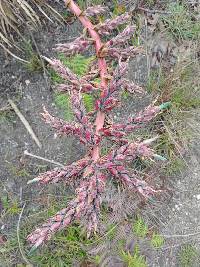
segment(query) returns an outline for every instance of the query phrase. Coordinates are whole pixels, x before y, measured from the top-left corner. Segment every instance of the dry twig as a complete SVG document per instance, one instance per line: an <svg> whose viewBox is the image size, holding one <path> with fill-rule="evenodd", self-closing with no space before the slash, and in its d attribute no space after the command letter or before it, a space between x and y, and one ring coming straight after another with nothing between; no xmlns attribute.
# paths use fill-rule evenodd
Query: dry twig
<svg viewBox="0 0 200 267"><path fill-rule="evenodd" d="M13 109L24 125L27 130L31 136L32 138L40 149L42 147L42 145L37 137L34 132L29 123L20 111L14 102L10 99L8 99L9 104L10 104Z"/></svg>
<svg viewBox="0 0 200 267"><path fill-rule="evenodd" d="M52 160L39 156L33 154L28 152L26 149L24 152L25 155L35 158L48 162L59 166L62 167L63 167L65 166L60 163L53 160Z"/></svg>
<svg viewBox="0 0 200 267"><path fill-rule="evenodd" d="M33 267L33 266L29 261L24 254L24 252L21 245L20 240L20 224L24 209L26 205L26 204L25 202L21 210L17 224L17 236L18 244L21 255L23 259L28 265L27 267Z"/></svg>

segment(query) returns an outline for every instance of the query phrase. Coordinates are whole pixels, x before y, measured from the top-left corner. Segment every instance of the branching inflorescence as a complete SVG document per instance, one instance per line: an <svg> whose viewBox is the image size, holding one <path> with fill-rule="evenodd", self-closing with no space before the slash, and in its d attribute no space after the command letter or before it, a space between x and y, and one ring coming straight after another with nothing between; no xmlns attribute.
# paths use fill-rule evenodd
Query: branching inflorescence
<svg viewBox="0 0 200 267"><path fill-rule="evenodd" d="M93 74L89 73L81 78L77 76L57 59L46 59L54 70L63 78L64 83L59 86L59 90L69 93L76 121L70 123L50 115L46 109L44 109L43 117L46 122L57 131L59 135L72 135L78 137L81 143L88 147L88 153L84 158L63 168L58 168L41 174L36 178L28 182L38 182L42 184L57 183L57 182L72 183L74 180L78 186L76 190L76 197L68 203L67 207L58 212L45 223L28 236L28 240L33 244L33 248L36 248L45 241L50 239L54 233L62 229L81 217L86 218L88 235L97 230L99 218L101 202L101 196L105 189L107 178L112 177L121 182L123 185L131 190L138 191L145 199L159 191L154 189L143 180L138 179L135 174L126 168L126 163L130 162L139 157L150 159L164 159L155 153L150 147L155 138L143 141L129 142L127 136L135 130L143 126L151 120L158 114L168 107L167 103L158 106L150 105L145 110L134 116L128 118L127 122L117 123L106 126L105 121L107 114L118 104L120 93L124 90L134 93L143 93L142 88L132 82L128 81L126 77L129 58L141 52L143 48L130 46L125 47L135 31L135 27L131 25L128 26L116 36L107 41L102 43L101 39L106 39L109 34L121 24L130 23L131 18L129 13L126 13L113 19L109 19L104 22L97 25L93 25L88 17L97 15L108 10L104 7L98 6L90 7L84 12L71 0L65 2L66 6L75 14L86 30L83 36L79 37L71 43L67 44L58 44L56 50L69 55L84 52L90 45L95 45L98 68L94 76L99 77L101 81L97 89L93 82ZM92 113L87 113L82 102L82 93L86 92L90 93L96 90L100 91L99 97L96 101L95 106L95 111ZM101 143L104 138L109 138L115 143L115 148L106 155L101 157ZM114 72L109 69L106 63L110 61L110 57L116 65Z"/></svg>

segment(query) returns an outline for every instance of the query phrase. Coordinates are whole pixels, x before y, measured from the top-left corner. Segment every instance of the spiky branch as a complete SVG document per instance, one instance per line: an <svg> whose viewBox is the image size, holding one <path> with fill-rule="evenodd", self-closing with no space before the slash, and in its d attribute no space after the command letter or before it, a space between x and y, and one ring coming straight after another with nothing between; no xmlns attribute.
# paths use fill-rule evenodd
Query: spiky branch
<svg viewBox="0 0 200 267"><path fill-rule="evenodd" d="M71 43L57 45L56 50L65 53L66 55L83 52L89 46L93 44L96 50L96 56L98 63L98 72L90 73L80 78L58 60L46 58L54 70L64 79L65 83L59 86L59 90L69 93L73 110L75 115L76 122L66 122L49 114L45 108L44 110L43 117L46 123L50 124L60 135L72 135L78 137L81 142L88 147L88 153L84 158L63 168L57 168L39 175L39 176L28 183L37 182L44 184L61 182L78 184L76 191L76 197L63 209L28 236L28 239L33 245L34 250L45 241L50 239L54 233L64 228L74 221L83 217L87 220L87 227L88 235L97 230L99 218L101 201L101 196L105 189L107 179L111 176L122 183L127 187L140 193L143 197L147 198L159 191L154 189L144 181L137 178L134 173L126 170L126 164L140 157L153 160L157 159L164 160L164 158L156 154L150 146L155 139L151 139L140 142L129 142L127 135L146 124L166 108L169 104L163 104L159 106L155 106L151 105L133 117L129 118L126 123L112 124L108 127L105 124L105 119L107 115L119 102L119 95L122 90L126 90L140 94L144 92L140 86L128 81L126 77L129 57L141 52L142 48L129 47L125 49L125 44L132 36L135 30L135 26L129 25L118 35L103 43L101 39L118 26L130 20L130 14L126 13L116 18L107 20L103 24L93 25L88 17L97 15L108 10L104 7L98 6L89 8L84 12L75 4L73 0L64 1L66 5L80 21L86 30L84 36L79 37ZM95 111L92 115L87 113L82 102L82 93L97 90L91 78L99 76L101 81L98 89L100 89L100 95L95 104ZM106 155L102 157L100 152L102 140L108 137L115 141L115 148ZM118 65L113 72L107 71L109 70L106 59L110 57L117 61Z"/></svg>

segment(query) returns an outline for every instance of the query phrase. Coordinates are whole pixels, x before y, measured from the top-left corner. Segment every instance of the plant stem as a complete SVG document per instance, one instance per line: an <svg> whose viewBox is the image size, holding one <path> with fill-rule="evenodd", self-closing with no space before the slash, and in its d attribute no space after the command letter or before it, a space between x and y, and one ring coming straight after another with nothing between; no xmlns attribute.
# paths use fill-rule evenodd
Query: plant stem
<svg viewBox="0 0 200 267"><path fill-rule="evenodd" d="M107 71L107 65L106 61L104 57L100 57L100 52L104 45L101 40L99 34L94 30L94 26L89 19L85 16L83 11L79 8L79 6L75 4L73 0L67 1L65 0L65 3L70 10L75 14L80 21L84 27L86 29L87 29L91 37L94 41L96 50L96 54L98 58L98 66L100 74L101 84L100 82L101 90L101 96L102 98L107 90L108 82L107 78L106 78L108 74ZM95 122L96 131L95 131L98 136L99 133L99 129L103 128L105 117L105 113L101 111L98 111ZM92 158L95 162L99 159L100 155L100 145L95 145L92 151Z"/></svg>

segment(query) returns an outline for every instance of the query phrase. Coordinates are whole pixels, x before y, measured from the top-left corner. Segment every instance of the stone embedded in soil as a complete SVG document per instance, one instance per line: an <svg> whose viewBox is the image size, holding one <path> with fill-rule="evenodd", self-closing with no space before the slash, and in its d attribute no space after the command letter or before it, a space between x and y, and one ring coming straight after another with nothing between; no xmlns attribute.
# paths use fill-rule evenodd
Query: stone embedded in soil
<svg viewBox="0 0 200 267"><path fill-rule="evenodd" d="M196 196L197 200L200 200L200 194L199 194L197 195Z"/></svg>

